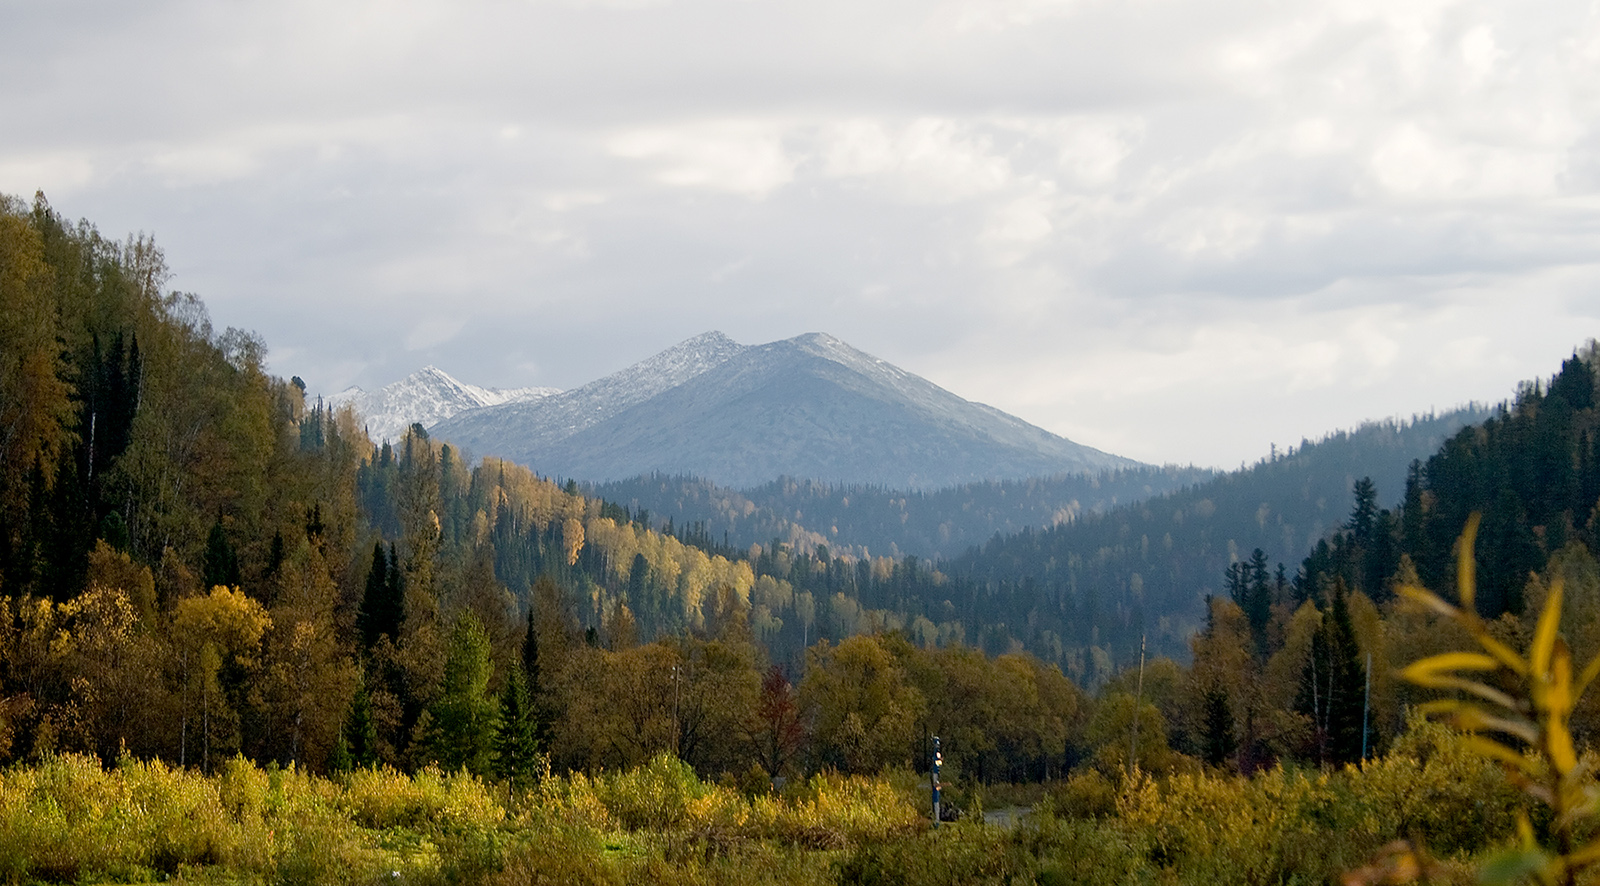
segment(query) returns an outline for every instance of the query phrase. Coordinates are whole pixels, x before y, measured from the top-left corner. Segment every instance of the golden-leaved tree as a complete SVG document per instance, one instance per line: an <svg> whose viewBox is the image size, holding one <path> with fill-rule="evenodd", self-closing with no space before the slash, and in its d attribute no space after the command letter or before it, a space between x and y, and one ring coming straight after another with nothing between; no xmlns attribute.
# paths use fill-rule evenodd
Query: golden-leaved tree
<svg viewBox="0 0 1600 886"><path fill-rule="evenodd" d="M218 586L208 594L186 598L177 603L170 628L181 677L182 694L178 759L181 766L196 763L209 772L213 764L241 750L240 712L246 692L261 669L261 641L272 622L264 606L237 590Z"/></svg>
<svg viewBox="0 0 1600 886"><path fill-rule="evenodd" d="M920 742L915 727L925 711L926 699L907 679L907 674L879 636L857 634L832 645L822 641L808 651L806 672L799 691L802 705L814 719L816 750L822 762L853 772L875 772L887 766L909 763Z"/></svg>

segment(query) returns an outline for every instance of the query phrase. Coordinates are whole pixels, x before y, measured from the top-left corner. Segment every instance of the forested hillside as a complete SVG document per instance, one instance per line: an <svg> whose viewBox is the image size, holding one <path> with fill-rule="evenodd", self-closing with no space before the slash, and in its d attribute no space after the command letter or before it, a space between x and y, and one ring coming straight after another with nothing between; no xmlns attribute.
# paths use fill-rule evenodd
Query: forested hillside
<svg viewBox="0 0 1600 886"><path fill-rule="evenodd" d="M1600 573L1592 554L1600 540L1600 465L1597 461L1596 346L1591 342L1546 383L1530 382L1483 423L1462 429L1431 457L1410 467L1403 502L1394 509L1381 509L1370 481L1357 481L1351 514L1329 539L1318 540L1290 582L1273 581L1259 556L1227 570L1228 595L1211 600L1207 626L1195 640L1191 696L1214 713L1194 716L1198 748L1247 768L1288 753L1330 763L1352 762L1382 747L1404 727L1404 706L1427 694L1392 679L1398 669L1424 655L1460 648L1467 640L1460 626L1399 598L1400 588L1425 586L1460 604L1458 576L1476 574L1474 606L1499 641L1523 649L1545 604L1562 588L1559 625L1563 643L1576 661L1590 661L1600 650ZM1589 696L1571 712L1571 727L1583 744L1600 736L1600 705ZM1458 569L1462 558L1473 565L1469 572Z"/></svg>
<svg viewBox="0 0 1600 886"><path fill-rule="evenodd" d="M1349 474L1385 471L1374 450L1401 464L1454 416L1337 436L1200 487L996 542L946 566L911 557L855 556L789 544L724 547L702 524L655 533L650 515L558 488L523 468L492 459L470 468L455 451L414 428L397 447L373 447L352 415L305 403L301 384L272 378L261 369L263 345L239 330L213 331L197 298L162 291L162 256L149 241L111 242L86 224L68 225L43 204L6 204L7 337L5 522L0 579L13 611L4 674L7 731L19 752L56 745L130 749L185 760L244 750L258 757L327 759L358 696L385 755L400 761L426 753L451 654L464 616L482 629L497 691L521 653L527 612L539 613L549 656L573 644L624 651L632 644L721 633L730 619L749 628L751 673L766 659L800 671L808 646L867 633L898 630L918 649L970 644L993 655L1026 649L1090 686L1126 663L1142 633L1160 650L1182 653L1205 591L1250 547L1305 546L1337 518ZM808 494L878 525L905 505L880 492L840 490L785 484L768 491L775 500ZM970 490L995 521L1053 494L1048 482L986 485ZM1098 479L1109 494L1143 479L1137 472ZM87 630L82 648L44 640ZM956 501L930 492L931 514Z"/></svg>
<svg viewBox="0 0 1600 886"><path fill-rule="evenodd" d="M1486 421L1455 434L1437 453L1409 469L1403 501L1394 510L1382 509L1370 492L1360 495L1350 521L1329 539L1321 540L1303 565L1307 592L1336 581L1382 601L1398 576L1414 576L1430 587L1453 590L1456 536L1473 512L1483 515L1478 545L1478 609L1487 618L1523 614L1527 577L1572 541L1594 550L1600 545L1600 420L1595 394L1596 347L1592 341L1581 353L1575 353L1547 383L1538 381L1523 385L1513 401L1502 405Z"/></svg>
<svg viewBox="0 0 1600 886"><path fill-rule="evenodd" d="M348 589L361 578L349 555L363 531L354 484L366 443L327 414L307 415L300 386L265 374L262 343L240 330L215 331L197 297L162 290L167 275L161 253L149 239L108 240L86 223L69 225L39 197L31 207L7 198L0 210L0 289L7 309L0 316L0 422L5 450L0 462L0 589L6 613L0 625L0 757L78 748L113 756L119 748L191 762L247 746L266 757L325 753L333 740L326 720L341 716L355 679L354 662L336 640L341 619L348 620Z"/></svg>
<svg viewBox="0 0 1600 886"><path fill-rule="evenodd" d="M735 490L696 478L655 475L586 486L594 495L649 514L656 523L691 528L702 536L740 549L776 540L800 551L813 551L821 544L836 554L951 558L997 534L1010 535L1028 528L1042 528L1209 480L1217 472L1193 467L1149 466L1092 473L964 484L933 490L899 490L876 486L834 484L798 478L781 478L754 488Z"/></svg>

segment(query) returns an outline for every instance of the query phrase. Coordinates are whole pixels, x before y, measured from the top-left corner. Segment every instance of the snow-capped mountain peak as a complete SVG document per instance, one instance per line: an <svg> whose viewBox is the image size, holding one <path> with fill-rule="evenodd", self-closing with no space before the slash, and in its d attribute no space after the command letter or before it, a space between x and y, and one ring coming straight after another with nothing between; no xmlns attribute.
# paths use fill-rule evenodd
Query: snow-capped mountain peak
<svg viewBox="0 0 1600 886"><path fill-rule="evenodd" d="M991 407L969 401L829 335L812 333L762 345L744 346L717 332L708 332L587 385L541 400L470 409L429 429L436 436L459 444L472 454L504 456L554 476L601 480L654 472L702 476L733 485L755 485L785 475L904 488L930 488L974 480L1036 476L1128 466L1134 463L1066 440Z"/></svg>
<svg viewBox="0 0 1600 886"><path fill-rule="evenodd" d="M463 382L434 366L429 365L407 377L371 393L356 386L330 396L327 402L336 407L349 402L365 422L370 436L377 442L398 440L412 423L431 426L467 409L540 399L559 393L559 389L543 387L504 389L487 388Z"/></svg>

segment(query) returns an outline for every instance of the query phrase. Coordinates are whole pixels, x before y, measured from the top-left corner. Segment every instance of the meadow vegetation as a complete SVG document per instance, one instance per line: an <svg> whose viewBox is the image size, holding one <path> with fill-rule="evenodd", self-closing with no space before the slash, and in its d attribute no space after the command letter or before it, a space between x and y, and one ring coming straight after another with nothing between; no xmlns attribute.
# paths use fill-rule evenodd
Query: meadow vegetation
<svg viewBox="0 0 1600 886"><path fill-rule="evenodd" d="M1426 847L1444 881L1470 882L1477 863L1516 841L1517 820L1531 805L1495 764L1475 752L1462 733L1418 719L1381 759L1335 771L1274 767L1245 778L1198 766L1164 775L1081 772L1048 784L1032 813L1013 829L987 825L978 817L933 829L926 818L927 781L909 770L870 776L823 773L783 788L705 782L668 754L626 771L544 776L529 790L429 767L409 775L384 767L324 777L234 757L211 775L125 757L109 767L88 756L68 753L0 774L0 883L56 882L379 883L1239 883L1328 882L1373 860L1400 838Z"/></svg>

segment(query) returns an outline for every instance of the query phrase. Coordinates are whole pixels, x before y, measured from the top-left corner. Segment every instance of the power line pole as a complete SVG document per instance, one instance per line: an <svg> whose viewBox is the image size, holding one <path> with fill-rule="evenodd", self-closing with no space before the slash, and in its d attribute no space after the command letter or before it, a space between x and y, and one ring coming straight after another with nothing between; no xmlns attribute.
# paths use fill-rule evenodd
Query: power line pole
<svg viewBox="0 0 1600 886"><path fill-rule="evenodd" d="M1140 667L1137 683L1135 703L1133 707L1133 712L1130 741L1130 755L1128 763L1128 769L1130 778L1136 763L1137 745L1139 734L1139 727L1140 711L1142 704L1142 685L1145 666L1146 642L1146 636L1142 633L1141 642Z"/></svg>
<svg viewBox="0 0 1600 886"><path fill-rule="evenodd" d="M1364 695L1362 744L1361 759L1363 765L1367 758L1368 748L1370 700L1372 655L1369 649L1366 661L1366 670Z"/></svg>

